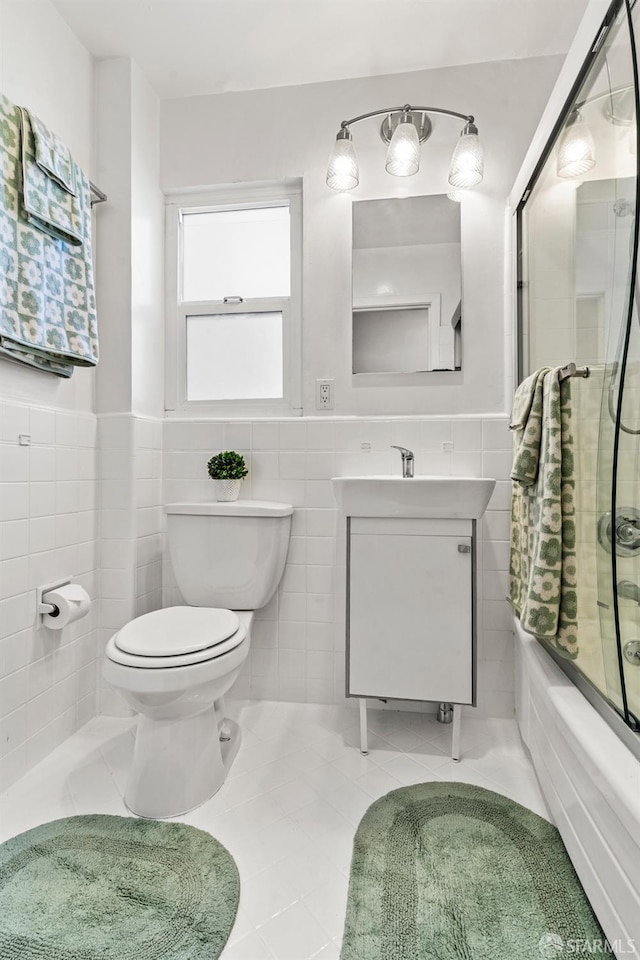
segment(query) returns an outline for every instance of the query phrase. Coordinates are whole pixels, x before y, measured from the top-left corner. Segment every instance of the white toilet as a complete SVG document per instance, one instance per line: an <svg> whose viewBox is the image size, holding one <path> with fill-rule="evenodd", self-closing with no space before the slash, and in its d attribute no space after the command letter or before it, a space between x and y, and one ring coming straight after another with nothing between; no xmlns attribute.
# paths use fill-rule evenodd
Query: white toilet
<svg viewBox="0 0 640 960"><path fill-rule="evenodd" d="M223 698L237 677L249 651L253 611L264 606L274 594L284 571L294 507L288 504L241 500L232 502L180 503L167 505L169 546L174 573L183 597L190 606L169 607L135 618L108 641L102 675L139 714L134 756L125 793L126 806L138 816L153 818L171 817L187 812L210 798L221 786L240 744L240 730L233 721L225 719Z"/></svg>

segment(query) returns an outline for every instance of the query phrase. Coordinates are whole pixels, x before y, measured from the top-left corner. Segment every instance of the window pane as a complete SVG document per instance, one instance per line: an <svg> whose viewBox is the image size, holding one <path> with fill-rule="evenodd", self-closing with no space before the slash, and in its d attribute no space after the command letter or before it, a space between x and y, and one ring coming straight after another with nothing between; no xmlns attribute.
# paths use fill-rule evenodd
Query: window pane
<svg viewBox="0 0 640 960"><path fill-rule="evenodd" d="M262 312L250 314L226 314L187 317L187 401L282 398L283 394L283 328L281 312Z"/></svg>
<svg viewBox="0 0 640 960"><path fill-rule="evenodd" d="M222 300L226 297L259 298L290 296L290 217L288 204L280 206L198 213L184 213L183 219L183 301Z"/></svg>

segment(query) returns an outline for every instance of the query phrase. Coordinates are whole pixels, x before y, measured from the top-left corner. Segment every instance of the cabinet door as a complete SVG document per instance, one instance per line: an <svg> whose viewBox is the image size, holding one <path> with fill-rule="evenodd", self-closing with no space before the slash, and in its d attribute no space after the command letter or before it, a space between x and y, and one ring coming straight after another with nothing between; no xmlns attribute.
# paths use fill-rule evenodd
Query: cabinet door
<svg viewBox="0 0 640 960"><path fill-rule="evenodd" d="M463 536L425 536L351 534L350 543L348 693L359 696L472 703L472 565L471 538Z"/></svg>

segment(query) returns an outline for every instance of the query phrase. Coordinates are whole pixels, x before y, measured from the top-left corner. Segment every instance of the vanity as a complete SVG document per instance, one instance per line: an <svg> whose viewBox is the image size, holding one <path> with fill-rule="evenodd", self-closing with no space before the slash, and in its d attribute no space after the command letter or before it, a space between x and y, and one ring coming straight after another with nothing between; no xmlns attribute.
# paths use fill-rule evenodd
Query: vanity
<svg viewBox="0 0 640 960"><path fill-rule="evenodd" d="M433 701L453 706L452 757L459 760L461 706L475 704L476 670L476 525L486 508L496 483L493 479L428 476L403 477L387 475L333 478L335 498L347 525L346 694L360 700L361 753L367 754L367 699Z"/></svg>

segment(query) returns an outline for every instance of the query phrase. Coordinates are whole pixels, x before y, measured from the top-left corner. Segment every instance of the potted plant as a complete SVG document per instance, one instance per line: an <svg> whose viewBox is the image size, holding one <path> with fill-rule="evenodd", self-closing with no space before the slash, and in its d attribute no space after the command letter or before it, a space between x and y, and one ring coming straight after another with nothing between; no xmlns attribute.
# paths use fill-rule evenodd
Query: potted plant
<svg viewBox="0 0 640 960"><path fill-rule="evenodd" d="M224 451L212 456L208 463L208 474L215 482L215 496L217 501L232 501L238 498L242 480L248 473L243 455L233 451Z"/></svg>

